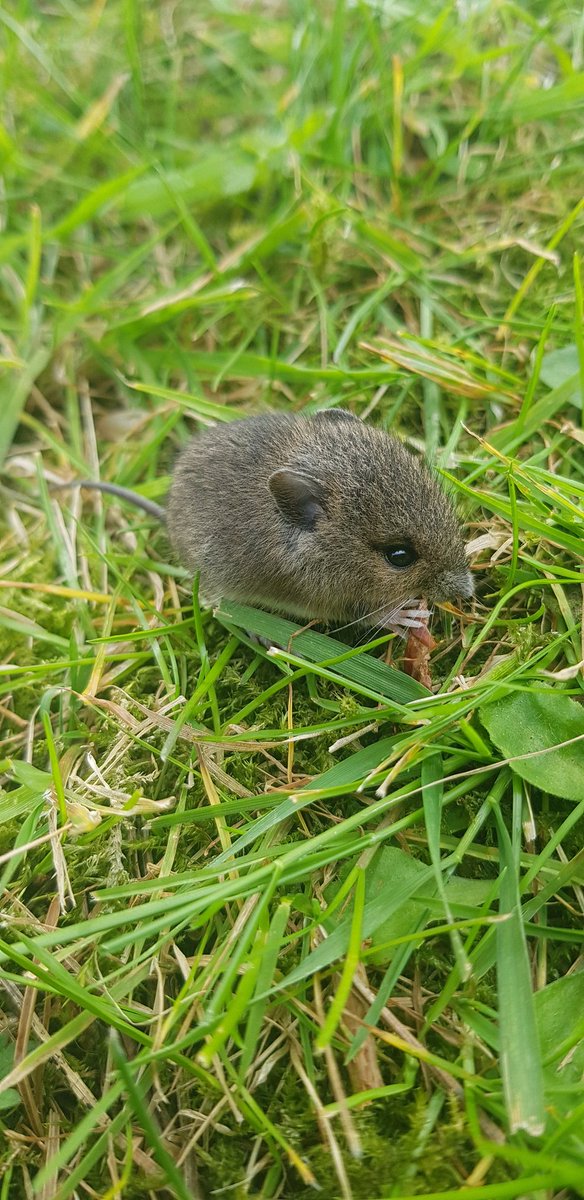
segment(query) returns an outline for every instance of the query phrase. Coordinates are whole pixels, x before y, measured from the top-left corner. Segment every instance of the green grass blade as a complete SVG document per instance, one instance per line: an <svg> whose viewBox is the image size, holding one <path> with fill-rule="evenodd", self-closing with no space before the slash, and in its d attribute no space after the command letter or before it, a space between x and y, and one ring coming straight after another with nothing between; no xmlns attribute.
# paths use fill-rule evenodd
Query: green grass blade
<svg viewBox="0 0 584 1200"><path fill-rule="evenodd" d="M524 1129L533 1136L541 1136L546 1126L541 1058L533 1001L530 965L522 919L516 866L508 833L499 810L495 809L499 839L502 873L500 889L500 913L507 918L497 926L497 983L499 1002L499 1029L501 1045L501 1068L507 1113L511 1133Z"/></svg>

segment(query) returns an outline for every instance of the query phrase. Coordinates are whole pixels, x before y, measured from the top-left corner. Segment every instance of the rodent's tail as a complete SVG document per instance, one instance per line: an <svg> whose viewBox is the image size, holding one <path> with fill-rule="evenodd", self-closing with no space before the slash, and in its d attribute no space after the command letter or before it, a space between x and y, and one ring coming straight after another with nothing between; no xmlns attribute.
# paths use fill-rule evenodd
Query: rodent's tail
<svg viewBox="0 0 584 1200"><path fill-rule="evenodd" d="M134 505L161 522L165 522L165 510L155 502L146 498L131 490L116 484L104 481L84 479L80 480L72 480L67 483L56 485L51 490L62 490L70 488L85 488L111 494Z"/></svg>

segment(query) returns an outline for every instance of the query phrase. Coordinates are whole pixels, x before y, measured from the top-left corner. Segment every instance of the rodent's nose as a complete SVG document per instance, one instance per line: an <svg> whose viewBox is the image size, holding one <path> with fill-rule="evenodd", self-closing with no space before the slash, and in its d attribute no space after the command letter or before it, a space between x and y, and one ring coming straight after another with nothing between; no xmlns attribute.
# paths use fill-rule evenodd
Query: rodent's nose
<svg viewBox="0 0 584 1200"><path fill-rule="evenodd" d="M460 597L464 599L470 599L474 594L475 589L473 577L469 569L465 567L459 570L445 572L440 578L439 583L440 589L445 598Z"/></svg>

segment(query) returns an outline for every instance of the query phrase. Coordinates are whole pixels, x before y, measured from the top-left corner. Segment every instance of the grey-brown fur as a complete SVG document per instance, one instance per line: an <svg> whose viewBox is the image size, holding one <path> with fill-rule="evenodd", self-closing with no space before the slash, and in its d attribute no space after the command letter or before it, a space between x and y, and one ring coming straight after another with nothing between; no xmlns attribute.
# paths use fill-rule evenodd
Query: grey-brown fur
<svg viewBox="0 0 584 1200"><path fill-rule="evenodd" d="M225 598L261 605L300 617L352 622L372 614L371 625L424 595L429 601L474 593L459 522L435 476L396 439L338 410L310 417L273 414L230 423L198 434L178 459L166 508L167 531L178 558L193 572L200 572L201 593L211 604ZM391 567L377 547L406 540L413 543L420 560L404 570Z"/></svg>

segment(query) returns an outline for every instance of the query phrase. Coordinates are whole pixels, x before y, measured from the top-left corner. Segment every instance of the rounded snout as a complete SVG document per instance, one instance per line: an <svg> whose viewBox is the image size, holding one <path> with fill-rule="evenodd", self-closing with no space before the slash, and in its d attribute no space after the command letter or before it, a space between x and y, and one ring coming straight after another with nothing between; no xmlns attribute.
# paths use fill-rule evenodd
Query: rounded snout
<svg viewBox="0 0 584 1200"><path fill-rule="evenodd" d="M465 600L471 599L475 590L473 577L467 566L458 569L444 572L438 579L436 599L451 599L459 597Z"/></svg>

